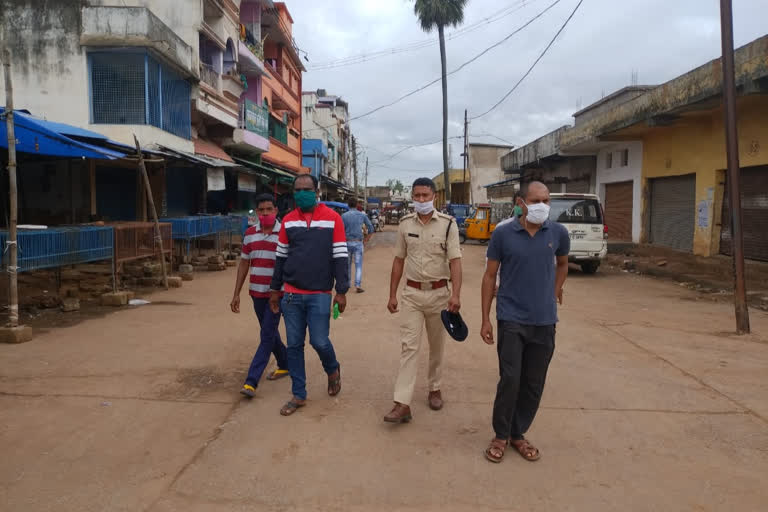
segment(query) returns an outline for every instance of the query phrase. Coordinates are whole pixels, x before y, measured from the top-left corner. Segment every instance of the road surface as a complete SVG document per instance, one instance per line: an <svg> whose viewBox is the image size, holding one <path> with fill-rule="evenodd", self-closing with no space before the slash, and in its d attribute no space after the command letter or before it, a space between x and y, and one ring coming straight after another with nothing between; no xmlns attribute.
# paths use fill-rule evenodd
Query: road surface
<svg viewBox="0 0 768 512"><path fill-rule="evenodd" d="M4 511L183 511L326 510L553 511L673 510L678 511L765 510L768 494L768 315L752 312L753 336L734 337L731 305L709 301L674 284L628 274L571 275L567 284L555 352L542 405L529 437L542 451L542 459L532 465L510 451L499 466L486 462L482 453L491 437L490 416L497 376L496 352L479 340L479 289L485 247L467 244L464 248L463 314L472 333L466 343L447 342L444 386L445 409L433 413L426 404L426 361L423 353L412 424L395 426L380 421L390 407L399 351L398 319L385 311L394 234L384 232L366 254L365 294L349 294L349 310L332 324L332 336L343 370L343 390L337 398L328 398L319 358L308 348L309 404L291 417L280 417L279 408L290 395L290 380L261 383L256 399L247 402L237 394L257 343L257 321L245 308L239 316L228 311L235 272L203 273L180 289L151 295L152 305L122 310L69 327L41 332L30 344L0 346L0 508Z"/></svg>

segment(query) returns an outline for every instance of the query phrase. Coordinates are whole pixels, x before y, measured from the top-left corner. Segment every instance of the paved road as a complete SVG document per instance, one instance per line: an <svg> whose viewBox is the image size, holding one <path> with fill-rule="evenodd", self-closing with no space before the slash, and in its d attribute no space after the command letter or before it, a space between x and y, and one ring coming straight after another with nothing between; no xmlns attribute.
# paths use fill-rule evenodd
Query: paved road
<svg viewBox="0 0 768 512"><path fill-rule="evenodd" d="M289 397L289 381L263 382L254 401L242 401L237 392L255 347L257 334L254 315L233 315L227 310L235 271L202 274L179 290L154 294L154 305L124 310L71 327L43 332L30 344L0 347L0 508L4 511L83 511L424 510L603 510L765 511L768 457L768 315L753 311L754 336L739 338L727 333L734 327L729 305L707 301L676 285L627 274L570 275L558 330L558 344L541 410L530 435L544 455L535 465L511 455L500 465L489 464L481 454L491 436L490 413L496 379L496 352L479 341L479 285L485 248L465 245L464 315L472 332L467 344L450 343L446 352L445 409L435 413L427 408L424 357L412 424L392 427L380 421L389 408L399 349L397 319L385 311L393 235L384 233L366 257L365 295L350 295L348 312L332 323L332 334L343 369L343 391L337 399L327 397L322 369L314 353L308 353L310 404L290 419L278 415L279 406Z"/></svg>

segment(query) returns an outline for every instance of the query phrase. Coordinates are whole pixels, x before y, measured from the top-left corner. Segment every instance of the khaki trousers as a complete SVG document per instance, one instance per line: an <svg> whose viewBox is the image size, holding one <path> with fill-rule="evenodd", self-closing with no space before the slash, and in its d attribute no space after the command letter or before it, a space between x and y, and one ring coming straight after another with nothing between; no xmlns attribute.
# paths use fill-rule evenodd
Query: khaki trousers
<svg viewBox="0 0 768 512"><path fill-rule="evenodd" d="M395 386L394 401L406 405L410 405L413 395L416 381L418 365L418 355L421 343L423 329L426 324L427 336L429 343L429 363L428 384L430 392L440 390L445 329L442 322L440 312L447 307L450 296L450 291L448 287L435 290L421 290L406 286L402 294L401 307L401 351L400 366Z"/></svg>

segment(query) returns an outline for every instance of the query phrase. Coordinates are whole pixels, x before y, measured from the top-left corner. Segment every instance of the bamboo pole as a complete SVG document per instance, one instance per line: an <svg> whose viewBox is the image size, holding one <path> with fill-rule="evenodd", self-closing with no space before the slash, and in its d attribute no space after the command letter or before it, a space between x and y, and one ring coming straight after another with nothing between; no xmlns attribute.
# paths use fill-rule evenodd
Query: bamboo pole
<svg viewBox="0 0 768 512"><path fill-rule="evenodd" d="M159 222L152 193L151 186L144 161L143 156L139 142L136 136L134 135L138 158L138 166L142 176L145 187L146 193L154 223L155 231L155 243L159 245L159 257L161 266L164 288L169 289L165 263L163 243Z"/></svg>
<svg viewBox="0 0 768 512"><path fill-rule="evenodd" d="M3 61L6 96L6 105L5 109L7 129L8 151L9 197L9 231L6 249L9 254L8 270L9 274L9 325L13 328L19 326L18 283L18 257L17 234L18 209L17 200L17 176L16 143L14 124L14 117L13 90L10 63L10 51L6 48L3 54Z"/></svg>

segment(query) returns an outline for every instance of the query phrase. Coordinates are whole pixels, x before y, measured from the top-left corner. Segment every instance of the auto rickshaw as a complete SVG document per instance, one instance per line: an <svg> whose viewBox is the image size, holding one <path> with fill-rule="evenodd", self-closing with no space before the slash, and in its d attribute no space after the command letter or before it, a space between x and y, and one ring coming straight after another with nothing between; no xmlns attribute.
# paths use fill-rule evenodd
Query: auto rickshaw
<svg viewBox="0 0 768 512"><path fill-rule="evenodd" d="M464 221L464 228L460 233L460 242L463 243L467 240L477 240L482 243L486 243L490 240L491 234L495 226L490 223L491 219L491 204L480 204L475 207L473 215Z"/></svg>
<svg viewBox="0 0 768 512"><path fill-rule="evenodd" d="M467 240L476 240L483 244L489 241L492 233L498 223L512 215L514 203L510 202L503 202L505 203L478 204L475 208L473 215L465 220L464 227L460 232L460 242L463 243Z"/></svg>

